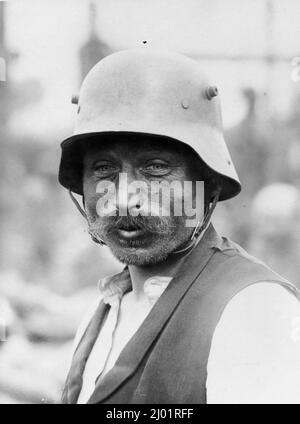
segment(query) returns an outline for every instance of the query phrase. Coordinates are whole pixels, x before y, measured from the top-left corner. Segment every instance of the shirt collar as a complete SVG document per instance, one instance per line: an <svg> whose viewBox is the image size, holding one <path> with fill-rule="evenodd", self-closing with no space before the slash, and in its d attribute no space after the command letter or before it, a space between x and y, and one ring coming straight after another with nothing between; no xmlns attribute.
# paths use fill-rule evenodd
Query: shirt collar
<svg viewBox="0 0 300 424"><path fill-rule="evenodd" d="M124 294L132 290L132 284L129 271L127 266L123 271L117 274L100 279L98 286L101 295L102 295L103 302L112 306L120 301ZM164 276L155 276L147 279L144 284L144 291L150 303L154 303L160 296L166 288L172 279L172 277Z"/></svg>

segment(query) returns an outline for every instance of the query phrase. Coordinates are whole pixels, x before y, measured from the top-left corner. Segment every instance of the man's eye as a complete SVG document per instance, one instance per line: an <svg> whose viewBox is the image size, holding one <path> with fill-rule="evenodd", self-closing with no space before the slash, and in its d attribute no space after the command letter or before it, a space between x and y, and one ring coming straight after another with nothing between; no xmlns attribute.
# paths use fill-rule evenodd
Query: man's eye
<svg viewBox="0 0 300 424"><path fill-rule="evenodd" d="M102 164L104 165L97 165L95 168L95 173L99 175L105 174L103 175L111 174L115 172L116 172L117 168L115 166L107 164Z"/></svg>
<svg viewBox="0 0 300 424"><path fill-rule="evenodd" d="M145 166L144 170L149 173L157 175L161 175L165 174L169 172L169 167L167 164L161 163L150 163Z"/></svg>

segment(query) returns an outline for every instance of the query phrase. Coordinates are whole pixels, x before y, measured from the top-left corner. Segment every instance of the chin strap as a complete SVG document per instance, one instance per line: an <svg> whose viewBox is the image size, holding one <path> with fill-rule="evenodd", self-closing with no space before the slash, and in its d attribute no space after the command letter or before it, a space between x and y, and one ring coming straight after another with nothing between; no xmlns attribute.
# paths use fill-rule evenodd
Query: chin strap
<svg viewBox="0 0 300 424"><path fill-rule="evenodd" d="M72 201L75 205L77 209L80 213L86 220L88 222L87 216L86 213L77 200L73 194L71 190L68 190L70 197ZM90 231L88 231L91 237L94 242L100 244L101 246L105 245L104 241L100 238L96 238Z"/></svg>
<svg viewBox="0 0 300 424"><path fill-rule="evenodd" d="M199 220L192 234L187 246L181 249L174 251L170 254L175 255L184 253L195 248L201 239L203 234L205 230L208 226L213 212L216 206L220 196L221 191L222 187L216 187L218 188L214 191L215 193L211 202L207 204L202 222Z"/></svg>
<svg viewBox="0 0 300 424"><path fill-rule="evenodd" d="M85 212L75 197L70 189L69 188L68 192L72 201L75 205L77 209L83 217L87 220L87 216Z"/></svg>

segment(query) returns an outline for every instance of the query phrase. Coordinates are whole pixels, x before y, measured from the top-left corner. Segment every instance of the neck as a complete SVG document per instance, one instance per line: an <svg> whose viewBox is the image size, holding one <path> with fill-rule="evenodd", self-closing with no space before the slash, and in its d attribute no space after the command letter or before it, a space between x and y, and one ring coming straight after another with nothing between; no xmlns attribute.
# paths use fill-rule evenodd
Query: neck
<svg viewBox="0 0 300 424"><path fill-rule="evenodd" d="M150 278L156 276L163 276L174 277L174 276L182 263L184 261L185 255L179 255L179 257L174 256L170 255L166 260L158 263L151 264L139 266L137 265L129 265L128 267L132 283L132 293L136 300L143 300L144 296L144 292L143 287L145 281Z"/></svg>
<svg viewBox="0 0 300 424"><path fill-rule="evenodd" d="M128 267L132 284L132 294L136 301L144 300L145 296L143 286L146 280L152 277L157 276L161 276L174 277L182 263L183 263L186 257L193 249L202 239L207 230L209 226L208 224L204 231L199 235L195 244L190 247L192 249L184 250L180 253L176 254L170 254L167 259L161 262L157 263L139 266L137 265L129 265Z"/></svg>

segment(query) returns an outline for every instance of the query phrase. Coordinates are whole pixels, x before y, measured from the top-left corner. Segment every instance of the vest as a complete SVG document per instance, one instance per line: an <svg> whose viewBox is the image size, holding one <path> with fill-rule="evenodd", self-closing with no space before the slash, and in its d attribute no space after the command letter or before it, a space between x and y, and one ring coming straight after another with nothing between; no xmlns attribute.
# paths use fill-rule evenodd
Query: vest
<svg viewBox="0 0 300 424"><path fill-rule="evenodd" d="M206 404L206 394L207 365L211 344L215 329L228 302L242 289L259 282L274 282L280 284L299 298L299 294L296 288L261 262L248 254L240 246L228 239L219 237L211 224L200 242L193 251L189 253L177 273L136 332L122 351L115 364L96 384L95 390L87 403L121 404ZM62 403L76 403L82 384L82 376L85 365L110 306L101 301L78 345L73 357L72 364L66 382L62 398Z"/></svg>

